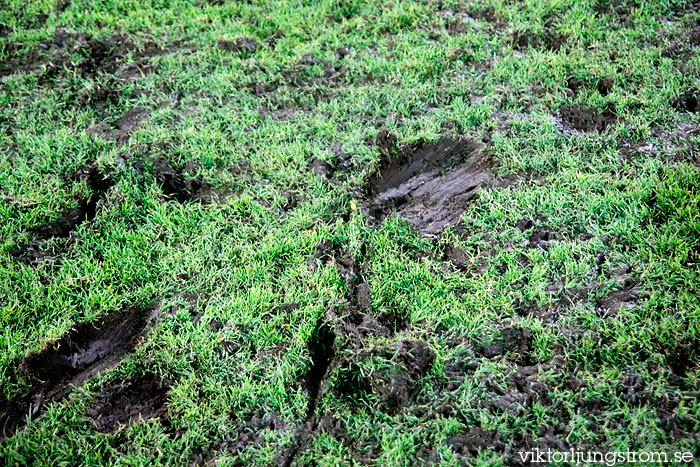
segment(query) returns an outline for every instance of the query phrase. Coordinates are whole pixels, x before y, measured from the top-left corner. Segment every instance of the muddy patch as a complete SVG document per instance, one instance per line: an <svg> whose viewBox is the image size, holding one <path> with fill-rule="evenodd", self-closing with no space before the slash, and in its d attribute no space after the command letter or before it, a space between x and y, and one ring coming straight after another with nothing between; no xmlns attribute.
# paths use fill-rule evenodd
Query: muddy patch
<svg viewBox="0 0 700 467"><path fill-rule="evenodd" d="M218 49L228 52L234 52L243 57L248 57L255 53L258 50L259 46L255 39L243 37L240 37L232 41L223 39L222 38L218 39L216 44Z"/></svg>
<svg viewBox="0 0 700 467"><path fill-rule="evenodd" d="M29 233L34 237L34 241L20 247L11 253L12 257L25 264L36 265L47 259L56 259L61 253L57 251L46 251L42 246L49 239L67 239L83 223L90 222L96 217L98 204L104 197L106 193L115 183L112 179L101 173L97 165L92 165L87 169L70 174L66 177L67 181L85 181L91 190L91 194L86 198L80 200L79 205L64 212L57 220L44 224L37 225L29 229Z"/></svg>
<svg viewBox="0 0 700 467"><path fill-rule="evenodd" d="M325 323L322 316L317 322L314 330L307 344L307 348L311 361L311 365L306 375L307 389L309 396L309 401L307 409L307 419L311 419L314 415L321 385L335 352L334 343L336 337L332 327L327 323Z"/></svg>
<svg viewBox="0 0 700 467"><path fill-rule="evenodd" d="M106 140L113 140L120 144L127 143L131 136L131 133L139 127L143 121L147 119L150 115L150 111L146 109L136 107L129 110L112 123L104 121L87 131L86 133L101 137Z"/></svg>
<svg viewBox="0 0 700 467"><path fill-rule="evenodd" d="M333 326L327 321L327 317L323 315L318 319L312 332L307 342L307 349L311 363L304 377L308 399L307 411L304 421L297 426L294 437L289 447L276 456L275 464L287 467L291 466L299 453L306 448L317 432L321 415L316 412L319 399L325 391L328 384L326 375L336 355L336 334Z"/></svg>
<svg viewBox="0 0 700 467"><path fill-rule="evenodd" d="M92 417L96 425L97 431L104 433L112 433L122 426L158 418L167 419L167 397L170 383L153 373L145 373L122 381L116 381L101 390L96 397L96 403L91 407L87 409L88 414Z"/></svg>
<svg viewBox="0 0 700 467"><path fill-rule="evenodd" d="M673 107L676 111L681 112L696 113L698 110L698 101L700 97L700 91L689 91L675 98L672 102Z"/></svg>
<svg viewBox="0 0 700 467"><path fill-rule="evenodd" d="M615 78L599 78L594 80L578 78L570 74L566 81L566 88L570 91L569 96L577 96L581 90L588 89L594 89L603 96L609 95L613 90L616 84Z"/></svg>
<svg viewBox="0 0 700 467"><path fill-rule="evenodd" d="M420 340L408 339L397 342L385 349L374 350L374 353L393 362L392 368L385 371L380 371L370 380L368 385L386 408L391 409L404 407L414 401L420 389L416 386L418 379L426 374L432 366L434 359L434 353L428 344Z"/></svg>
<svg viewBox="0 0 700 467"><path fill-rule="evenodd" d="M576 132L592 132L596 131L601 132L605 131L608 127L613 126L617 121L617 117L614 105L610 104L601 112L598 112L594 109L583 106L565 106L559 109L559 117L555 121L556 126L563 132L567 134L572 134Z"/></svg>
<svg viewBox="0 0 700 467"><path fill-rule="evenodd" d="M123 34L117 33L103 37L94 37L81 33L74 33L59 28L51 39L45 40L21 54L22 47L20 43L14 47L8 58L0 67L0 77L18 72L38 74L40 84L45 84L65 73L76 73L85 79L95 79L99 74L112 75L121 80L133 79L148 71L150 58L168 52L152 42L147 42L142 48L138 48L132 40ZM132 59L131 63L123 63L129 53Z"/></svg>
<svg viewBox="0 0 700 467"><path fill-rule="evenodd" d="M179 202L183 202L195 198L202 186L201 180L188 176L186 172L177 168L168 160L161 158L153 158L151 161L151 172L160 186L164 195Z"/></svg>
<svg viewBox="0 0 700 467"><path fill-rule="evenodd" d="M125 307L100 319L95 323L91 322L79 324L57 341L48 345L42 351L28 354L18 364L17 373L30 381L31 385L28 391L13 398L0 414L0 424L5 434L11 435L15 430L24 426L28 414L33 418L40 414L45 404L58 400L70 391L72 386L77 385L98 373L114 367L128 354L132 351L147 332L152 319L152 309Z"/></svg>
<svg viewBox="0 0 700 467"><path fill-rule="evenodd" d="M516 31L511 37L511 46L519 52L524 53L533 48L547 50L553 52L558 52L566 43L569 37L564 33L558 33L554 28L546 27L541 35L528 30Z"/></svg>
<svg viewBox="0 0 700 467"><path fill-rule="evenodd" d="M633 142L627 141L623 143L620 149L622 155L625 159L630 160L638 157L642 158L646 158L650 156L662 156L665 161L672 162L688 162L700 166L700 126L689 123L680 123L675 128L667 130L661 130L657 128L651 128L651 141Z"/></svg>
<svg viewBox="0 0 700 467"><path fill-rule="evenodd" d="M434 143L422 143L399 150L395 147L395 138L381 134L376 141L382 150L382 160L378 170L370 179L366 190L369 199L364 205L370 216L379 222L394 212L423 233L434 234L459 221L461 215L478 194L480 189L495 184L495 178L491 172L492 160L481 145L469 139L444 137Z"/></svg>

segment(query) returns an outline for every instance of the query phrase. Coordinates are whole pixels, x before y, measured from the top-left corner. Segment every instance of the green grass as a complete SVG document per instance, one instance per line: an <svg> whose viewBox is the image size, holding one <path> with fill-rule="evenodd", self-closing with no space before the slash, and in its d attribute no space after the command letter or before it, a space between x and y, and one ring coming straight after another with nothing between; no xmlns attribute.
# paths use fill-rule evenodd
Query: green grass
<svg viewBox="0 0 700 467"><path fill-rule="evenodd" d="M0 408L32 384L18 369L18 361L61 337L73 326L126 306L156 306L160 316L149 337L115 368L94 376L1 444L0 457L9 465L152 465L214 461L221 465L276 465L298 436L309 402L304 376L311 365L308 343L320 318L334 328L336 354L321 386L316 420L325 419L294 456L297 465L509 465L518 450L562 442L568 449L689 451L700 456L699 353L700 297L700 136L678 128L698 128L698 115L673 104L689 91L699 98L700 57L690 35L700 21L688 2L571 1L386 2L330 1L220 2L35 1L1 0L0 5L0 61L10 70L0 80ZM357 198L381 157L374 138L384 128L406 144L455 134L486 140L500 176L516 179L512 185L485 190L466 210L461 228L425 237L395 215L375 227ZM148 370L171 382L167 420L151 420L100 434L88 413L102 387ZM55 220L91 193L85 181L65 177L92 163L115 182L99 202L96 219L81 224L69 239L49 239L40 245L59 259L27 266L10 253L36 239L31 227ZM354 337L345 332L349 286L332 259L308 266L317 245L326 239L354 257L370 290L373 315L388 322L400 317L403 329ZM53 55L56 31L106 40L118 33L128 48L117 64L137 63L144 73L90 72L86 49L69 50L59 63ZM427 343L435 357L428 370L413 377L411 401L396 409L383 397L393 374L409 371L395 347L407 338ZM149 169L153 157L165 158L217 193L212 202L166 198ZM557 119L562 106L585 106L600 112L613 103L618 119L603 132L562 131ZM596 312L596 302L621 289L620 268L636 282L637 306L607 317ZM95 133L98 123L111 125L136 106L150 113L122 142ZM480 452L456 449L451 439L476 427L499 438ZM345 156L349 165L327 181L308 168L315 159L336 163ZM216 41L246 37L258 43L255 52L220 50ZM580 287L597 283L588 296L570 303L551 286ZM532 332L527 351L503 338L509 329ZM349 375L372 384L347 397L338 388ZM458 269L443 254L452 245L467 251L469 263ZM530 243L530 234L545 229L555 236L546 249ZM633 394L626 388L630 375L640 375L644 384ZM485 346L504 346L501 354L488 357ZM526 382L518 371L539 364ZM300 306L280 313L274 308L292 303ZM555 37L566 37L560 48L550 46ZM152 43L162 52L143 56ZM599 80L612 83L601 95ZM478 19L489 11L497 20Z"/></svg>

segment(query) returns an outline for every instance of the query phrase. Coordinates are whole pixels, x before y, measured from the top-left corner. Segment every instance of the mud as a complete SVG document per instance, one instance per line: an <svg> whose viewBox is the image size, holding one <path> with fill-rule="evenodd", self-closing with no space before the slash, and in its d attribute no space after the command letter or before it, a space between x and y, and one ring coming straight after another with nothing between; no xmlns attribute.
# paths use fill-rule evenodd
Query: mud
<svg viewBox="0 0 700 467"><path fill-rule="evenodd" d="M256 40L251 38L240 37L232 41L222 39L218 39L216 44L218 49L228 52L235 52L244 57L248 57L255 53L258 50L259 46Z"/></svg>
<svg viewBox="0 0 700 467"><path fill-rule="evenodd" d="M456 139L445 137L434 143L422 143L406 148L396 148L396 138L386 133L379 135L376 142L382 151L382 159L378 170L370 179L366 190L368 199L364 206L369 215L377 221L381 221L394 211L422 233L434 234L459 221L461 215L482 188L496 184L496 180L490 170L493 163L481 144L468 139Z"/></svg>
<svg viewBox="0 0 700 467"><path fill-rule="evenodd" d="M635 0L597 0L593 7L594 11L600 14L609 15L621 19L628 19L634 10L640 6L639 2Z"/></svg>
<svg viewBox="0 0 700 467"><path fill-rule="evenodd" d="M528 52L531 48L547 50L553 52L559 51L566 43L568 39L568 35L558 33L553 27L545 27L542 34L538 35L530 31L519 31L513 34L511 38L511 46L516 50L522 53Z"/></svg>
<svg viewBox="0 0 700 467"><path fill-rule="evenodd" d="M689 91L679 96L672 101L673 106L676 111L681 112L696 113L698 110L698 100L700 97L700 91Z"/></svg>
<svg viewBox="0 0 700 467"><path fill-rule="evenodd" d="M565 133L571 133L575 131L584 132L591 132L595 131L602 132L617 122L617 118L614 105L610 104L600 113L596 112L594 109L582 106L565 106L559 109L559 119L557 123L561 130Z"/></svg>
<svg viewBox="0 0 700 467"><path fill-rule="evenodd" d="M533 349L533 335L531 329L527 327L520 327L510 326L501 330L499 335L493 340L487 343L481 344L477 349L477 354L488 359L499 358L507 354L511 355L511 359L520 364L527 365L531 365L531 353Z"/></svg>
<svg viewBox="0 0 700 467"><path fill-rule="evenodd" d="M324 379L329 366L335 354L335 350L334 345L336 336L332 327L321 317L317 322L314 330L307 344L307 348L312 363L306 375L307 387L307 391L309 395L309 401L307 409L307 420L309 420L314 416L321 384Z"/></svg>
<svg viewBox="0 0 700 467"><path fill-rule="evenodd" d="M657 141L628 142L624 142L620 149L624 158L628 160L658 156L662 157L666 162L688 162L700 167L700 144L694 141L700 133L700 127L689 123L681 123L675 128L667 130L662 130L655 128L651 129L651 139Z"/></svg>
<svg viewBox="0 0 700 467"><path fill-rule="evenodd" d="M96 322L80 323L57 341L46 346L42 351L29 354L20 361L17 368L17 374L29 381L31 385L27 391L16 396L0 411L0 424L5 434L11 436L14 431L24 426L28 414L33 418L39 416L47 403L60 400L74 386L80 385L87 379L98 373L114 367L138 345L139 341L146 335L153 317L152 309L125 307L100 319Z"/></svg>
<svg viewBox="0 0 700 467"><path fill-rule="evenodd" d="M85 181L91 190L91 194L88 198L80 200L78 207L67 210L56 220L45 224L37 225L27 230L35 238L31 243L21 246L11 253L12 257L25 264L36 265L47 259L57 259L61 252L47 252L42 246L47 240L55 238L62 239L68 239L81 224L92 221L96 216L99 203L104 197L106 193L115 183L112 179L101 173L99 168L95 164L86 169L70 174L66 177L66 181Z"/></svg>
<svg viewBox="0 0 700 467"><path fill-rule="evenodd" d="M156 374L147 372L123 381L115 381L101 390L96 396L96 403L87 409L87 413L93 418L98 432L105 433L112 433L122 426L159 418L167 421L167 409L166 405L168 396L169 383Z"/></svg>
<svg viewBox="0 0 700 467"><path fill-rule="evenodd" d="M328 100L334 88L340 84L347 71L347 67L341 63L337 67L333 64L312 55L306 55L299 60L286 66L281 72L283 79L278 83L278 87L284 85L307 90L316 103Z"/></svg>
<svg viewBox="0 0 700 467"><path fill-rule="evenodd" d="M45 84L57 78L64 73L76 73L85 79L95 79L99 74L112 75L121 80L133 79L148 71L150 58L167 52L154 43L149 41L143 48L138 49L131 39L119 32L110 36L97 38L81 33L73 33L63 29L58 29L52 39L45 40L28 50L22 55L18 53L24 48L21 44L17 44L7 60L0 65L0 77L18 72L38 74L40 84ZM130 53L133 60L130 64L123 63L125 58ZM71 59L76 55L81 56L80 61Z"/></svg>
<svg viewBox="0 0 700 467"><path fill-rule="evenodd" d="M120 144L128 142L131 137L131 133L139 127L150 115L150 111L146 109L136 107L129 110L111 124L104 121L99 123L96 127L89 129L86 133L101 137L107 140L113 140Z"/></svg>
<svg viewBox="0 0 700 467"><path fill-rule="evenodd" d="M500 439L498 431L483 431L480 427L474 426L465 433L453 436L447 439L446 444L455 452L463 456L476 457L479 453L487 447L492 447L498 451L504 449L505 445Z"/></svg>
<svg viewBox="0 0 700 467"><path fill-rule="evenodd" d="M668 39L668 44L661 53L663 57L674 59L681 61L684 65L693 58L694 51L700 44L700 27L695 26L687 34L679 38Z"/></svg>
<svg viewBox="0 0 700 467"><path fill-rule="evenodd" d="M211 186L203 182L202 177L190 175L196 168L192 165L187 165L181 168L177 167L170 161L164 158L157 157L153 157L147 162L150 166L149 171L161 189L165 197L181 203L194 200L209 201L226 193L213 190Z"/></svg>
<svg viewBox="0 0 700 467"><path fill-rule="evenodd" d="M381 355L386 358L391 358L396 367L385 373L380 372L368 383L377 397L382 401L386 408L391 409L404 407L415 400L419 390L416 386L418 379L427 373L431 367L434 360L434 352L426 343L419 340L403 340L391 345L388 349L374 350L375 354Z"/></svg>

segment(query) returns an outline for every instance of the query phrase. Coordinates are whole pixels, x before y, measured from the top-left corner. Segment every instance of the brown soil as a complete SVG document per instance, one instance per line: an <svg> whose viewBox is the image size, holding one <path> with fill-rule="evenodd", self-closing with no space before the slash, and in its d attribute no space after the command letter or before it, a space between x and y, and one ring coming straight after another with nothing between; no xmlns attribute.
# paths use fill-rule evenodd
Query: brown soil
<svg viewBox="0 0 700 467"><path fill-rule="evenodd" d="M79 324L57 341L46 346L42 351L29 354L18 363L17 373L30 381L30 388L24 393L19 395L0 408L0 424L6 436L11 436L15 430L24 426L28 414L33 418L40 415L45 404L61 399L70 389L98 373L114 367L128 354L132 351L147 332L152 318L152 309L140 308L125 307L94 322Z"/></svg>
<svg viewBox="0 0 700 467"><path fill-rule="evenodd" d="M98 204L102 199L107 191L114 185L114 181L102 174L95 164L86 169L73 173L66 177L70 181L85 180L92 192L88 198L80 200L78 207L67 210L56 220L48 223L35 226L29 229L29 233L34 237L34 241L26 245L21 246L10 255L16 259L26 264L36 265L49 258L54 258L53 253L44 251L42 244L47 240L54 238L61 238L66 239L71 236L78 226L85 222L91 222L96 216Z"/></svg>
<svg viewBox="0 0 700 467"><path fill-rule="evenodd" d="M0 77L12 74L18 71L26 73L39 73L41 83L46 83L56 78L65 71L76 72L86 79L92 79L100 74L114 75L119 79L125 80L137 77L148 70L150 58L168 52L150 41L143 49L136 49L134 43L127 37L118 33L106 37L96 38L81 33L75 34L59 28L52 39L43 41L21 56L18 52L23 49L22 44L14 44L7 60L0 65ZM130 52L133 61L124 65L123 60ZM78 54L82 60L73 60L71 56Z"/></svg>
<svg viewBox="0 0 700 467"><path fill-rule="evenodd" d="M169 383L161 379L158 375L146 372L137 377L133 377L122 381L116 381L101 390L96 397L96 403L86 411L94 420L98 431L102 433L112 433L121 426L157 418L167 419L167 410L166 406Z"/></svg>
<svg viewBox="0 0 700 467"><path fill-rule="evenodd" d="M120 144L126 143L131 138L131 133L139 127L141 123L149 117L150 111L146 109L136 107L129 110L125 113L111 125L106 122L101 122L95 127L88 130L88 133L101 137L108 140L114 140Z"/></svg>
<svg viewBox="0 0 700 467"><path fill-rule="evenodd" d="M614 105L608 105L601 114L591 108L582 106L565 106L559 109L559 115L563 132L577 131L588 132L596 131L603 132L617 121Z"/></svg>
<svg viewBox="0 0 700 467"><path fill-rule="evenodd" d="M387 135L380 135L377 141L384 154L378 170L370 179L366 190L369 198L365 205L369 215L379 222L394 212L423 233L435 234L447 227L456 224L462 214L481 188L495 184L495 178L491 172L493 162L482 146L469 139L456 139L445 137L434 143L421 143L396 152L395 139Z"/></svg>
<svg viewBox="0 0 700 467"><path fill-rule="evenodd" d="M245 57L252 55L258 50L259 46L256 40L249 38L241 37L231 41L222 39L218 39L216 44L219 49L228 52L235 52Z"/></svg>

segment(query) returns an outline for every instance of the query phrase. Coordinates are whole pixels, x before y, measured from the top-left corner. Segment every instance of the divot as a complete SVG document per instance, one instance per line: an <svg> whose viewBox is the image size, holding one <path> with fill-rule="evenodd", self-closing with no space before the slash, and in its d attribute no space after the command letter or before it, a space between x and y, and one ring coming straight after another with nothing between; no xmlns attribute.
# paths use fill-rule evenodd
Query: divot
<svg viewBox="0 0 700 467"><path fill-rule="evenodd" d="M118 365L121 360L134 350L142 338L144 338L154 317L154 309L125 307L94 322L79 323L56 342L48 344L41 351L28 354L18 364L17 373L31 381L31 387L23 394L16 395L5 407L0 408L0 430L10 436L18 429L25 425L27 414L33 418L39 416L47 403L57 401L67 394L73 386L79 385L92 376Z"/></svg>

